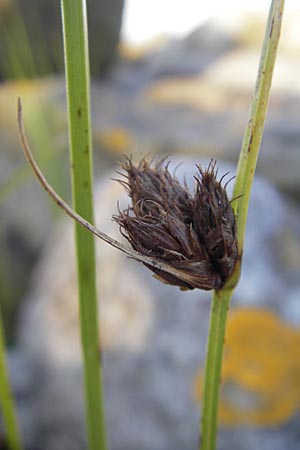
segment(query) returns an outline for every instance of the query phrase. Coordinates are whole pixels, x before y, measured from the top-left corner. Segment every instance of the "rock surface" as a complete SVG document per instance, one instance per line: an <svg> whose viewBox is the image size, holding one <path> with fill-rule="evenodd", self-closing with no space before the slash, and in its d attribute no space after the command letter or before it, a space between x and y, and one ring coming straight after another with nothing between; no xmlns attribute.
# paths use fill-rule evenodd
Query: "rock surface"
<svg viewBox="0 0 300 450"><path fill-rule="evenodd" d="M211 294L200 291L182 292L178 289L164 285L154 279L146 269L105 244L97 242L98 289L101 300L101 324L103 336L103 352L106 404L110 446L111 450L168 450L197 449L199 412L194 391L195 379L204 360ZM68 223L57 228L49 240L42 260L35 274L32 290L22 317L22 353L36 371L40 383L33 383L27 412L34 424L33 448L75 450L84 447L84 425L81 389L81 369L77 317L76 289L72 242L72 225ZM300 235L299 216L267 181L256 178L251 201L242 278L233 299L233 309L252 307L259 311L263 308L277 315L291 327L300 327L300 308L295 306L295 293L300 291L299 275L300 264L288 256L290 267L282 262L278 245L282 236L288 234L296 245ZM220 449L225 450L234 448L244 450L259 448L272 449L275 435L277 450L296 450L299 433L298 420L293 412L285 420L268 428L253 425L222 428L220 434ZM128 199L122 195L120 186L112 181L104 181L98 185L96 197L97 213L96 222L99 228L113 236L118 237L117 226L109 219L116 210L117 199L121 199L121 207L128 205ZM176 171L181 179L186 172L189 183L193 183L194 163L188 159ZM250 408L253 403L253 392L249 391L242 398ZM238 395L238 387L233 387L233 399ZM228 167L222 163L220 173L227 171ZM266 377L264 388L269 388ZM26 398L21 405L26 409ZM173 167L179 162L174 160Z"/></svg>
<svg viewBox="0 0 300 450"><path fill-rule="evenodd" d="M12 355L13 377L24 370L26 383L20 386L20 379L13 380L21 408L22 423L27 442L35 443L37 450L82 449L84 440L79 343L77 332L77 308L71 245L71 226L58 228L52 238L48 240L52 225L53 209L35 180L23 186L24 161L16 131L16 98L21 94L29 136L38 159L57 189L68 198L66 157L62 156L67 144L64 80L57 78L29 82L5 83L0 87L0 131L1 141L0 164L0 240L0 293L1 309L21 298L40 248L46 245L43 258L36 271L28 297L30 301L21 316L23 347L20 354ZM234 21L240 31L232 33L217 24L202 27L180 41L173 40L137 58L120 59L104 79L95 81L92 86L96 178L100 179L120 154L171 153L184 154L185 162L191 153L198 162L205 156L236 163L253 88L263 30L251 17L250 22ZM112 450L177 450L197 448L198 408L193 394L195 378L203 361L209 311L209 295L195 292L184 293L159 284L143 268L99 242L98 247L110 261L101 271L99 291L104 300L102 310L107 410ZM291 326L299 328L299 254L299 208L290 206L287 197L282 198L268 182L257 178L253 195L242 278L233 302L234 307L268 308ZM296 14L292 19L286 16L268 116L257 172L297 200L300 196L299 167L299 95L297 34L299 30ZM273 429L244 427L223 430L220 437L220 449L271 448L275 438L279 448L297 449L297 419L292 417ZM120 192L106 183L99 188L107 198L108 209L99 211L98 224L113 233L109 219ZM111 285L117 276L121 283ZM124 424L120 419L133 418Z"/></svg>

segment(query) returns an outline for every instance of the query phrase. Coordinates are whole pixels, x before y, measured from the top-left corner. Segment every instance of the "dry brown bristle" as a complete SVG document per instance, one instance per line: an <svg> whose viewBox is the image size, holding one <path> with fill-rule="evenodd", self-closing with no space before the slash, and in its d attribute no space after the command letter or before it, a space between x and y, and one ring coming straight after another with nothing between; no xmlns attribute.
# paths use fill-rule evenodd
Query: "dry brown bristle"
<svg viewBox="0 0 300 450"><path fill-rule="evenodd" d="M176 177L172 176L168 169L168 164L163 165L164 161L160 161L156 164L148 163L144 158L136 167L128 157L123 165L125 181L120 180L131 198L132 204L124 211L113 218L120 226L122 233L137 252L165 263L176 270L176 276L167 272L158 270L145 264L149 268L165 282L187 289L199 288L207 290L220 288L230 277L237 259L237 249L235 219L233 210L227 196L226 191L217 177L216 160L211 160L206 171L197 165L198 173L195 177L196 181L196 189L193 195L186 186L182 186Z"/></svg>

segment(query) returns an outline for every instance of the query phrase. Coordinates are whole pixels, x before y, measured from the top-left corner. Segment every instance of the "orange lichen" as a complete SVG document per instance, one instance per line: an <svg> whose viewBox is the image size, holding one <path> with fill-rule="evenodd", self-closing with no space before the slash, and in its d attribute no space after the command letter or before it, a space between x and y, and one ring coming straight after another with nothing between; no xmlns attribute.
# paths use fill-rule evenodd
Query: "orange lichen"
<svg viewBox="0 0 300 450"><path fill-rule="evenodd" d="M297 354L300 341L300 333L282 320L272 312L264 309L255 309L243 308L235 310L229 317L222 371L222 381L219 414L220 422L225 425L243 424L268 425L277 425L289 419L297 409L300 397L300 363ZM202 373L197 376L196 387L196 396L200 396L202 381Z"/></svg>

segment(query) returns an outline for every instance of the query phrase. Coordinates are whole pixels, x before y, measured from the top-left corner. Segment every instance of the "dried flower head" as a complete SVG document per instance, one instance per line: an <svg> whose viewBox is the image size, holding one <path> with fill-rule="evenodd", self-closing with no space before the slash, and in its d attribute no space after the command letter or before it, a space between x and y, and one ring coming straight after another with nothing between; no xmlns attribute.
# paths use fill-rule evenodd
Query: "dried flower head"
<svg viewBox="0 0 300 450"><path fill-rule="evenodd" d="M231 275L238 258L235 219L233 211L225 190L226 186L222 187L221 183L224 175L218 182L217 178L216 162L212 160L204 172L199 165L195 191L192 196L186 185L182 186L176 178L171 176L167 166L163 166L163 160L152 167L144 158L136 168L128 158L122 166L125 172L125 180L118 180L125 186L132 200L132 205L113 218L119 223L122 232L134 248L130 248L107 235L83 218L61 198L47 181L34 159L23 128L21 103L19 99L18 104L18 122L23 150L28 161L42 186L54 200L70 217L99 238L150 268L162 281L186 289L198 288L208 290L221 288Z"/></svg>
<svg viewBox="0 0 300 450"><path fill-rule="evenodd" d="M144 264L150 269L163 281L169 284L176 285L183 289L191 289L198 288L206 290L221 288L231 275L238 256L236 236L235 216L225 189L221 184L222 180L217 180L216 162L212 159L206 171L197 165L198 173L195 177L196 185L194 195L189 191L186 185L182 186L176 177L171 175L163 160L153 166L144 159L135 167L131 159L127 159L122 166L124 173L125 179L119 180L124 186L131 198L132 204L124 211L113 217L120 226L121 233L127 238L134 250L159 262L163 262L171 268L170 272Z"/></svg>

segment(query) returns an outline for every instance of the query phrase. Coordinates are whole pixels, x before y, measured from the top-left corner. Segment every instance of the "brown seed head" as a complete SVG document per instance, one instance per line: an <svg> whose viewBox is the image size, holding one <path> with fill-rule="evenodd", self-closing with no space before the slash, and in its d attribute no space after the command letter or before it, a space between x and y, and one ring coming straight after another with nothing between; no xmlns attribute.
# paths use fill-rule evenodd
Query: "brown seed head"
<svg viewBox="0 0 300 450"><path fill-rule="evenodd" d="M169 284L176 285L183 289L191 289L198 288L207 290L220 288L225 283L232 273L237 257L237 249L235 219L233 210L227 196L225 189L217 179L216 162L212 160L205 172L199 165L194 196L190 193L187 187L180 184L176 177L171 175L163 160L153 166L144 159L140 162L138 166L134 166L130 158L122 166L124 172L125 180L119 180L124 186L132 200L132 204L124 211L113 217L120 226L121 233L126 237L134 249L142 254L163 262L175 269L179 276L146 265L163 281Z"/></svg>

